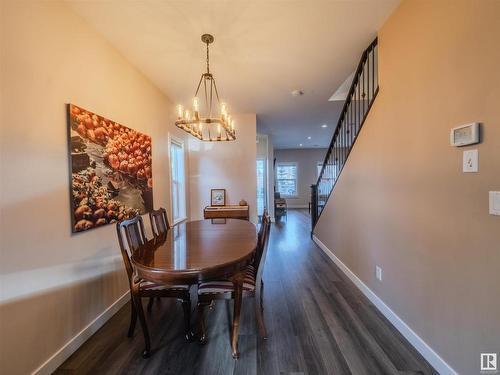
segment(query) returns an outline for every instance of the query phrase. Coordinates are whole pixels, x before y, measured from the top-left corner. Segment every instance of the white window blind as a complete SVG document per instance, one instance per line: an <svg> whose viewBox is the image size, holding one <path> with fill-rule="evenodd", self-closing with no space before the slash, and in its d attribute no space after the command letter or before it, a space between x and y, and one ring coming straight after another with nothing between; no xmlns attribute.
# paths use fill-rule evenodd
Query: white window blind
<svg viewBox="0 0 500 375"><path fill-rule="evenodd" d="M297 163L278 163L276 170L276 180L277 190L282 196L287 197L293 197L298 195L297 188Z"/></svg>
<svg viewBox="0 0 500 375"><path fill-rule="evenodd" d="M184 149L183 144L172 140L170 144L171 177L172 212L173 220L174 224L186 218L185 189L185 178L184 155Z"/></svg>

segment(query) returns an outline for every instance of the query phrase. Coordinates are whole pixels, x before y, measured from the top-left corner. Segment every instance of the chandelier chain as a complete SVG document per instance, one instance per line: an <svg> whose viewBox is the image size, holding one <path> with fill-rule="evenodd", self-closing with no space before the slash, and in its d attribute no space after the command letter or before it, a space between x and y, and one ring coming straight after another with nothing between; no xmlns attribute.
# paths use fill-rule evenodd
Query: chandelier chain
<svg viewBox="0 0 500 375"><path fill-rule="evenodd" d="M206 60L207 66L207 73L210 74L209 63L209 44L207 41L206 46L207 46L206 51L207 56Z"/></svg>

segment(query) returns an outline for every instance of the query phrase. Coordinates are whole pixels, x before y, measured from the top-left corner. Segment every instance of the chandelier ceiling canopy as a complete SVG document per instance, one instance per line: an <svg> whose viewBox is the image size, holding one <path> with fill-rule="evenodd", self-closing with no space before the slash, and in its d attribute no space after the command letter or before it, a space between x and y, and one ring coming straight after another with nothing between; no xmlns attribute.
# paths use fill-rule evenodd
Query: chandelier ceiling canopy
<svg viewBox="0 0 500 375"><path fill-rule="evenodd" d="M181 105L177 105L177 118L175 125L188 133L203 141L231 141L236 139L234 119L229 115L226 103L221 102L217 88L215 78L210 72L209 49L209 45L214 42L214 37L209 34L203 34L201 37L202 42L206 44L206 72L202 74L195 92L191 109L185 108ZM199 94L203 95L204 101L204 105L202 109L200 105ZM214 93L217 102L215 109L213 103Z"/></svg>

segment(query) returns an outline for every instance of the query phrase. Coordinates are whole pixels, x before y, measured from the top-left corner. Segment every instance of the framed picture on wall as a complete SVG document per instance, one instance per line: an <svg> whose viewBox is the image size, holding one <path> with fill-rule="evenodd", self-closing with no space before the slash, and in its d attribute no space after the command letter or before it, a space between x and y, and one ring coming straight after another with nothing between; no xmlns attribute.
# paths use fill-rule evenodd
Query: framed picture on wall
<svg viewBox="0 0 500 375"><path fill-rule="evenodd" d="M69 104L67 108L68 112L68 135L70 171L71 226L74 233L84 231L131 218L137 215L146 213L153 209L153 191L151 137L74 104Z"/></svg>
<svg viewBox="0 0 500 375"><path fill-rule="evenodd" d="M224 189L211 189L211 205L214 206L225 206L225 200L226 190Z"/></svg>

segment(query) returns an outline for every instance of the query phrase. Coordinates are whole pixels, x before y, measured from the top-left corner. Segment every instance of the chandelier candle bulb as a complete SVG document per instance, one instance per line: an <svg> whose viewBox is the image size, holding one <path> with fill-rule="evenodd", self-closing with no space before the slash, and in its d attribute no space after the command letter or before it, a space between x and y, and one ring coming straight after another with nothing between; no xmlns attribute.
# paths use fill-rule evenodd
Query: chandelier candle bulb
<svg viewBox="0 0 500 375"><path fill-rule="evenodd" d="M193 101L194 119L197 120L199 120L199 105L198 98L194 96Z"/></svg>
<svg viewBox="0 0 500 375"><path fill-rule="evenodd" d="M223 124L226 120L228 115L227 111L227 107L225 103L222 103L221 106L221 117Z"/></svg>
<svg viewBox="0 0 500 375"><path fill-rule="evenodd" d="M182 105L178 105L177 108L178 115L178 119L182 119L183 115L183 107Z"/></svg>

